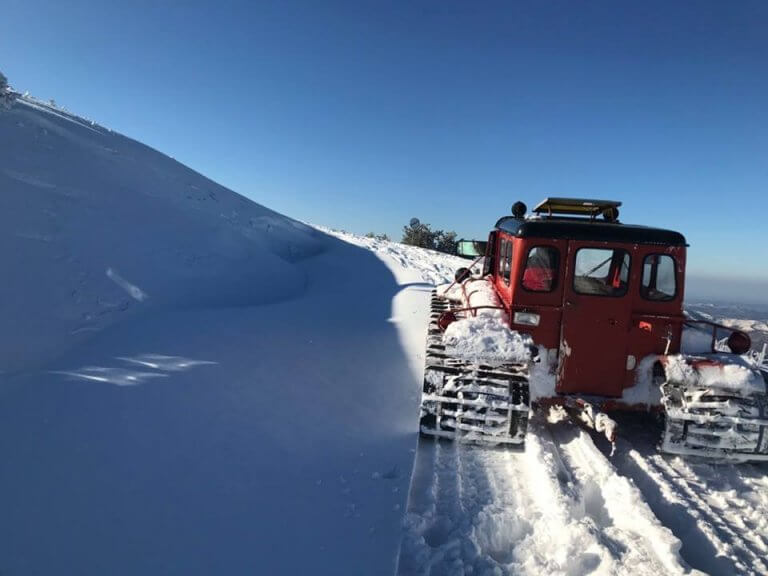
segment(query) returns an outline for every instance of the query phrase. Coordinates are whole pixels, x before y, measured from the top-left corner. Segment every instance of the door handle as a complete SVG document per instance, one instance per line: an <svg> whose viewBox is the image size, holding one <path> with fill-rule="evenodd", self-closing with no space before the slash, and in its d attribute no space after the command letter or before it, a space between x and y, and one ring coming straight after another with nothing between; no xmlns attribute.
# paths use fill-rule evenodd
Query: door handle
<svg viewBox="0 0 768 576"><path fill-rule="evenodd" d="M575 303L574 302L570 300L566 300L565 303L566 306L569 307L575 307Z"/></svg>

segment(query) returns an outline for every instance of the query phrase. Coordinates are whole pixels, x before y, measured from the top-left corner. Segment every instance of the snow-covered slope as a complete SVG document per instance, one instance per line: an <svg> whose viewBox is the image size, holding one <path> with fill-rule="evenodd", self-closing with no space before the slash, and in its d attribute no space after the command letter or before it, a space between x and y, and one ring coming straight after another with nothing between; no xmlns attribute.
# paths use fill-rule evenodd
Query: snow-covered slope
<svg viewBox="0 0 768 576"><path fill-rule="evenodd" d="M381 259L396 273L403 272L413 278L422 281L425 285L436 286L449 282L453 282L455 273L460 267L466 267L471 262L456 256L390 241L356 235L341 231L324 228L318 228L344 241L367 249L375 253ZM427 331L425 326L422 331Z"/></svg>
<svg viewBox="0 0 768 576"><path fill-rule="evenodd" d="M0 299L4 304L4 320L0 327L0 370L9 373L41 363L136 309L178 309L194 306L240 306L289 299L304 292L302 275L293 263L317 253L324 247L321 233L268 210L220 186L171 159L139 143L34 100L19 99L13 109L0 112L0 131L4 144L0 157L0 228L3 238L0 248L4 271Z"/></svg>
<svg viewBox="0 0 768 576"><path fill-rule="evenodd" d="M404 353L400 332L412 317L420 326L425 319L406 307L393 317L392 300L424 287L401 287L385 264L368 250L345 243L240 197L148 147L37 101L21 100L0 114L0 223L2 263L0 345L0 570L5 574L391 574L395 569L416 435L419 384L415 360Z"/></svg>

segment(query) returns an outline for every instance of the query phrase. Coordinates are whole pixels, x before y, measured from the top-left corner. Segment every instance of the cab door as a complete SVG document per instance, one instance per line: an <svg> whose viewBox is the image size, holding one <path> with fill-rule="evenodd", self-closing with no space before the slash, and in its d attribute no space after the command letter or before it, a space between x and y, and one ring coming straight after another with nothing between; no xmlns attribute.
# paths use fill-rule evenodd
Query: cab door
<svg viewBox="0 0 768 576"><path fill-rule="evenodd" d="M608 246L594 242L570 241L568 248L566 279L563 294L563 310L560 342L557 391L561 393L576 393L605 396L621 396L627 363L626 352L631 319L631 299L629 293L632 262L632 247Z"/></svg>

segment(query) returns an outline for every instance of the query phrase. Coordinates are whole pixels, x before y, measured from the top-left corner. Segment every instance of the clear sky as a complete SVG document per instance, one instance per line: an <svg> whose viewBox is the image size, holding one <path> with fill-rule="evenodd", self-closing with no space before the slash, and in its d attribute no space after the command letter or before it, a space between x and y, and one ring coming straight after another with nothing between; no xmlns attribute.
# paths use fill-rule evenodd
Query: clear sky
<svg viewBox="0 0 768 576"><path fill-rule="evenodd" d="M768 1L620 2L531 1L325 2L144 1L112 2L5 0L0 11L0 67L15 88L55 102L159 149L221 183L265 205L298 219L356 232L377 231L397 237L411 216L466 237L482 237L518 198L531 205L548 195L606 198L623 200L622 220L679 229L690 240L690 272L768 280L768 240L765 227L768 196Z"/></svg>

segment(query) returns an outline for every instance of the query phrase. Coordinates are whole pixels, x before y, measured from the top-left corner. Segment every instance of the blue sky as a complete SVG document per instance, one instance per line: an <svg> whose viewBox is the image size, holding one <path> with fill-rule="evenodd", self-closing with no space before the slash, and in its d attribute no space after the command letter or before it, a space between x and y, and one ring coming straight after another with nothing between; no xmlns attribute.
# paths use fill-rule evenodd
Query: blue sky
<svg viewBox="0 0 768 576"><path fill-rule="evenodd" d="M680 229L690 241L690 272L767 280L765 219L768 212L768 17L767 2L362 2L154 2L45 2L5 0L0 19L0 68L17 89L48 99L157 148L236 191L294 218L357 232L377 231L396 236L412 216L467 237L482 237L518 198L531 205L548 195L608 198L624 201L622 220Z"/></svg>

